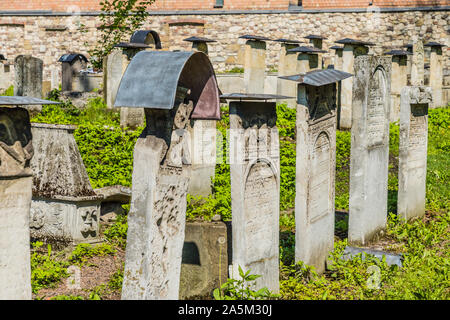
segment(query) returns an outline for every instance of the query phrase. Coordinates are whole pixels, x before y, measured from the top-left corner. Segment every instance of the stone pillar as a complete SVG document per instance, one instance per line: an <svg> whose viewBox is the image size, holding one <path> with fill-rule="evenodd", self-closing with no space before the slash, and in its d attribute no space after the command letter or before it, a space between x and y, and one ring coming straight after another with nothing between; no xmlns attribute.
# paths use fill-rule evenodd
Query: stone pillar
<svg viewBox="0 0 450 320"><path fill-rule="evenodd" d="M134 157L131 207L128 217L128 230L122 298L126 300L153 300L166 299L171 300L179 298L180 275L185 228L186 210L186 198L189 182L189 174L190 162L188 128L189 117L192 112L193 105L191 101L189 104L179 104L170 109L145 109L147 125L137 142L134 151Z"/></svg>
<svg viewBox="0 0 450 320"><path fill-rule="evenodd" d="M407 59L410 52L399 50L393 50L385 54L392 54L392 66L391 99L390 122L394 122L399 120L400 110L400 99L401 91L407 84Z"/></svg>
<svg viewBox="0 0 450 320"><path fill-rule="evenodd" d="M352 113L352 106L353 78L348 78L342 81L341 100L340 112L339 113L340 117L338 120L340 130L341 129L351 129ZM343 57L342 67L342 71L354 74L354 62L355 58L361 55L367 55L368 51L368 47L363 45L351 44L344 44L342 59Z"/></svg>
<svg viewBox="0 0 450 320"><path fill-rule="evenodd" d="M33 155L31 128L28 111L22 108L12 108L0 106L0 300L16 300L31 299L30 233L29 224L30 209L32 193L32 172L30 166L30 161Z"/></svg>
<svg viewBox="0 0 450 320"><path fill-rule="evenodd" d="M428 108L432 101L432 90L428 87L406 87L402 89L401 98L400 123L399 158L399 173L398 200L397 211L399 216L406 220L418 217L422 217L425 213L427 154L428 116Z"/></svg>
<svg viewBox="0 0 450 320"><path fill-rule="evenodd" d="M415 40L413 43L413 52L411 68L411 86L423 86L424 84L424 49L423 42L420 40Z"/></svg>
<svg viewBox="0 0 450 320"><path fill-rule="evenodd" d="M325 262L334 244L334 208L335 182L336 132L337 123L336 112L336 83L318 87L302 84L298 85L298 99L296 123L297 130L296 173L296 199L295 205L296 235L295 256L296 262L302 261L308 265L313 265L318 273L322 273L325 269Z"/></svg>
<svg viewBox="0 0 450 320"><path fill-rule="evenodd" d="M391 72L391 57L362 56L355 59L354 73L356 78L353 85L352 137L350 169L349 227L348 235L350 244L365 244L376 236L381 231L385 229L387 218L387 194L389 147L389 123Z"/></svg>
<svg viewBox="0 0 450 320"><path fill-rule="evenodd" d="M264 89L265 76L266 62L266 42L259 40L248 40L245 44L244 69L244 87L246 93L261 93L265 92Z"/></svg>
<svg viewBox="0 0 450 320"><path fill-rule="evenodd" d="M288 76L296 74L297 64L297 52L288 52L288 50L292 49L298 46L298 44L286 42L281 42L281 48L278 69L278 76ZM296 83L278 78L277 81L277 95L281 95L291 97L295 97L297 93L297 87ZM277 101L277 103L286 103L288 107L293 108L296 106L296 98L292 99L282 99Z"/></svg>
<svg viewBox="0 0 450 320"><path fill-rule="evenodd" d="M433 92L433 102L431 107L435 108L440 107L445 105L446 101L443 101L442 97L443 77L443 63L442 49L443 45L436 43L430 43L426 45L431 47L430 62L430 86Z"/></svg>
<svg viewBox="0 0 450 320"><path fill-rule="evenodd" d="M33 57L29 55L20 55L16 57L14 66L15 74L14 95L19 96L25 96L38 98L42 97L43 66L43 60Z"/></svg>
<svg viewBox="0 0 450 320"><path fill-rule="evenodd" d="M297 55L297 61L296 72L299 73L306 73L310 71L310 56L308 53L304 53L302 52Z"/></svg>
<svg viewBox="0 0 450 320"><path fill-rule="evenodd" d="M73 84L74 78L78 76L81 70L86 69L87 65L87 58L80 54L67 54L62 56L59 60L62 64L62 76L61 91L73 91Z"/></svg>
<svg viewBox="0 0 450 320"><path fill-rule="evenodd" d="M232 263L229 276L239 280L238 265L246 272L250 268L252 273L262 275L262 277L256 280L255 289L265 287L274 292L279 292L279 208L280 174L279 143L278 130L276 126L276 104L265 102L230 102L230 160L232 211Z"/></svg>

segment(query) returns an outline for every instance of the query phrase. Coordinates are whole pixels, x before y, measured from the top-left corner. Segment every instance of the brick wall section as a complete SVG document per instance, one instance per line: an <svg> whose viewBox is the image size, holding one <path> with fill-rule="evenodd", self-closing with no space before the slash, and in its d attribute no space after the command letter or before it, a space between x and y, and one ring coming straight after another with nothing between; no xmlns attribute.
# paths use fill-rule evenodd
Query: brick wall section
<svg viewBox="0 0 450 320"><path fill-rule="evenodd" d="M296 5L300 2L296 0L224 0L224 7L215 9L216 0L156 0L151 9L152 11L165 10L234 10L284 10L288 9L289 4ZM99 11L100 9L99 0L0 0L0 11L29 10L48 10L56 12L72 12L78 10L82 12ZM355 8L367 8L370 1L374 6L383 7L404 7L427 6L436 6L449 5L449 0L358 0L302 0L303 9Z"/></svg>

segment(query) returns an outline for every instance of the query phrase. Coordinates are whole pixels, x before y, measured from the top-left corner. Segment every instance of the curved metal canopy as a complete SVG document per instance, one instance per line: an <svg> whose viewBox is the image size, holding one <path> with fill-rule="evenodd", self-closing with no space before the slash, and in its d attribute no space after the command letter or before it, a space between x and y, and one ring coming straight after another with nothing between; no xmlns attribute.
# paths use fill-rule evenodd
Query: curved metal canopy
<svg viewBox="0 0 450 320"><path fill-rule="evenodd" d="M153 38L155 44L155 48L158 49L162 49L161 41L159 35L156 31L152 30L139 30L134 32L132 36L131 35L130 43L135 43L146 44L145 41L147 39L148 33L149 35L150 33Z"/></svg>
<svg viewBox="0 0 450 320"><path fill-rule="evenodd" d="M83 60L84 62L88 62L88 60L83 54L75 53L68 53L70 54L65 54L60 57L58 61L59 62L66 62L71 63L77 59Z"/></svg>
<svg viewBox="0 0 450 320"><path fill-rule="evenodd" d="M123 76L118 90L114 107L130 107L164 109L171 109L175 106L176 93L179 86L191 90L186 98L194 102L194 108L191 119L220 119L220 111L219 92L213 67L207 56L201 52L145 51L141 51L132 59Z"/></svg>

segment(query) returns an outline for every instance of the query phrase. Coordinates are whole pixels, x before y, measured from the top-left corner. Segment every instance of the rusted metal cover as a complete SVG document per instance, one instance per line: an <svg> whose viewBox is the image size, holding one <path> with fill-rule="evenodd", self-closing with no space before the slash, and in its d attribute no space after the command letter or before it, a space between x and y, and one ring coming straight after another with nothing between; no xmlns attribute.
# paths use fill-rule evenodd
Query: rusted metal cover
<svg viewBox="0 0 450 320"><path fill-rule="evenodd" d="M335 41L335 43L342 44L358 45L369 46L373 46L376 44L369 42L363 41L349 38L345 38L337 41Z"/></svg>
<svg viewBox="0 0 450 320"><path fill-rule="evenodd" d="M71 63L78 59L81 60L85 61L83 62L88 62L88 60L84 55L76 53L71 53L69 54L65 54L60 57L58 61L59 62L66 62Z"/></svg>
<svg viewBox="0 0 450 320"><path fill-rule="evenodd" d="M385 53L385 55L401 56L404 55L412 55L412 53L408 51L402 50L392 50L390 51Z"/></svg>
<svg viewBox="0 0 450 320"><path fill-rule="evenodd" d="M145 44L145 41L149 33L150 34L151 34L154 40L156 50L157 49L162 49L161 41L159 35L156 31L152 30L139 30L134 32L132 36L131 35L130 43L136 43Z"/></svg>
<svg viewBox="0 0 450 320"><path fill-rule="evenodd" d="M225 94L220 96L221 99L232 100L265 100L284 99L291 99L295 97L282 96L282 95L263 94L235 93L231 93L229 94Z"/></svg>
<svg viewBox="0 0 450 320"><path fill-rule="evenodd" d="M205 43L212 42L217 42L216 40L208 39L209 38L198 37L192 36L194 37L188 37L190 38L183 39L183 41L192 42L201 42Z"/></svg>
<svg viewBox="0 0 450 320"><path fill-rule="evenodd" d="M251 35L243 35L238 38L250 40L263 41L268 41L272 40L268 38L267 37Z"/></svg>
<svg viewBox="0 0 450 320"><path fill-rule="evenodd" d="M141 51L132 59L125 72L120 83L115 102L115 107L130 107L164 109L172 109L175 104L175 99L178 86L190 89L190 94L185 98L194 102L194 108L191 118L196 119L203 119L220 120L220 112L219 93L215 74L211 62L203 52Z"/></svg>
<svg viewBox="0 0 450 320"><path fill-rule="evenodd" d="M322 70L314 70L309 72L296 75L278 77L281 79L289 80L313 86L321 86L329 84L346 79L353 76L352 74L338 70L332 69L324 69Z"/></svg>
<svg viewBox="0 0 450 320"><path fill-rule="evenodd" d="M300 46L295 48L287 50L287 52L293 52L308 53L312 54L321 53L325 53L328 51L318 49L318 48L306 46Z"/></svg>
<svg viewBox="0 0 450 320"><path fill-rule="evenodd" d="M426 44L424 44L424 46L429 47L445 47L446 45L436 42L429 42Z"/></svg>
<svg viewBox="0 0 450 320"><path fill-rule="evenodd" d="M0 96L0 105L8 105L13 106L20 105L47 105L60 104L60 102L58 102L47 100L24 96Z"/></svg>

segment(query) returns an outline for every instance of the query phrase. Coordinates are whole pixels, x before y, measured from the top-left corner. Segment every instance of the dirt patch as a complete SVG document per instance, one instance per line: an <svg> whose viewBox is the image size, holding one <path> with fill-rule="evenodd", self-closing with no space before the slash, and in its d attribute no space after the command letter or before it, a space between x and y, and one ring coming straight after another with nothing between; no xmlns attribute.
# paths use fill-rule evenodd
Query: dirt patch
<svg viewBox="0 0 450 320"><path fill-rule="evenodd" d="M115 255L97 256L90 258L81 267L81 277L80 289L74 289L69 287L67 278L63 279L56 287L52 288L41 289L36 295L33 295L33 299L37 298L42 299L49 300L53 297L64 295L81 296L85 299L88 299L90 292L95 288L103 284L107 285L113 274L123 267L125 252L122 250L117 248ZM103 300L120 300L121 295L119 290L106 289L101 296Z"/></svg>

